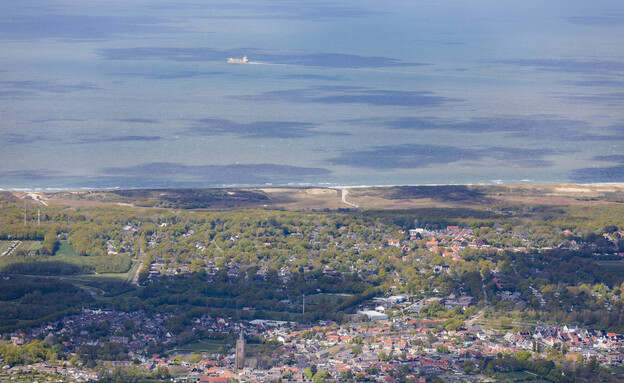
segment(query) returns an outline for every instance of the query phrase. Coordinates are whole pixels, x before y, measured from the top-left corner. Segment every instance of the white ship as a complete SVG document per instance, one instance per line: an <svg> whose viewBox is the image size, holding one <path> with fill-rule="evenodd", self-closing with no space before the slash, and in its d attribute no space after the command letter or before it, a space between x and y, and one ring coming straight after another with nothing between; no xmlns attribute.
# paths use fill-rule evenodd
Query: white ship
<svg viewBox="0 0 624 383"><path fill-rule="evenodd" d="M249 57L245 56L241 59L235 58L228 58L227 62L230 63L239 63L244 64L248 63L248 58Z"/></svg>

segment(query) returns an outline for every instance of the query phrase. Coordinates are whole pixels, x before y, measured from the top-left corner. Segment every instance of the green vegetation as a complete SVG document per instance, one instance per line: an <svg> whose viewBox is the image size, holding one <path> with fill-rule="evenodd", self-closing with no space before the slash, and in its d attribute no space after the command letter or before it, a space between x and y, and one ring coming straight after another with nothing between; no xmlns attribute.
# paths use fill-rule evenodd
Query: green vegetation
<svg viewBox="0 0 624 383"><path fill-rule="evenodd" d="M4 253L9 247L12 242L13 241L0 241L0 254Z"/></svg>
<svg viewBox="0 0 624 383"><path fill-rule="evenodd" d="M428 188L417 187L365 191L398 198L478 199L483 208L296 212L252 209L218 212L110 207L84 208L41 207L41 225L23 225L24 207L3 199L0 220L0 244L6 247L9 239L24 242L11 256L0 257L0 271L5 275L37 275L63 277L83 294L66 306L39 308L37 316L14 310L5 325L14 325L66 310L88 297L93 304L124 310L176 312L182 322L178 333L185 332L191 319L207 313L249 319L260 318L306 322L318 319L334 319L341 322L363 301L384 293L409 294L415 299L465 294L474 297L473 308L463 311L431 303L419 316L454 319L444 325L458 329L469 314L484 308L486 321L501 323L499 316L505 316L512 323L541 320L576 324L624 332L622 267L598 267L624 250L619 228L624 228L624 206L616 204L589 206L560 206L488 204L493 192L470 187ZM149 206L204 207L202 203L222 198L265 198L262 193L218 190L190 190L182 191L114 191L120 198L158 200ZM468 237L456 240L446 233L446 226L457 226L471 232ZM139 273L140 290L122 283L130 279L133 262ZM410 238L407 230L415 228L438 231ZM35 211L27 209L27 222L36 222ZM440 244L434 248L426 244L433 235ZM400 240L402 247L388 246L388 239ZM1 303L19 308L19 300ZM306 296L305 315L302 296Z"/></svg>
<svg viewBox="0 0 624 383"><path fill-rule="evenodd" d="M124 255L106 256L79 257L73 250L71 245L66 240L62 240L59 247L54 256L36 255L29 256L23 252L33 249L42 248L41 243L29 241L25 241L23 245L17 250L21 250L18 254L2 259L8 264L3 268L3 272L13 274L42 275L56 275L61 276L85 274L98 273L125 273L129 271L132 262L130 257ZM23 246L27 250L22 250Z"/></svg>
<svg viewBox="0 0 624 383"><path fill-rule="evenodd" d="M595 263L600 266L604 269L617 276L617 277L624 278L624 261L620 260L616 260L612 261L596 261Z"/></svg>
<svg viewBox="0 0 624 383"><path fill-rule="evenodd" d="M0 346L0 357L3 358L6 365L13 366L17 364L32 363L58 359L59 351L54 349L46 342L36 340L22 347L14 346L10 344L7 344Z"/></svg>
<svg viewBox="0 0 624 383"><path fill-rule="evenodd" d="M224 341L212 340L208 339L192 343L190 343L180 347L177 347L171 351L190 352L195 352L218 353L224 350L228 350L235 344L231 341Z"/></svg>
<svg viewBox="0 0 624 383"><path fill-rule="evenodd" d="M363 195L370 195L390 199L405 199L428 198L439 201L459 201L463 203L487 203L491 202L486 193L483 187L476 186L454 185L446 186L400 186L389 188L371 188L355 189L351 192L354 196Z"/></svg>
<svg viewBox="0 0 624 383"><path fill-rule="evenodd" d="M251 204L263 202L267 200L266 194L256 191L249 191L237 189L228 190L224 189L151 189L146 190L137 189L133 190L112 191L112 193L130 200L137 206L150 207L185 209L191 209L208 208L218 205L224 204L234 206L240 203Z"/></svg>
<svg viewBox="0 0 624 383"><path fill-rule="evenodd" d="M247 273L241 274L233 281L227 281L226 275L219 276L213 281L207 281L204 273L194 273L189 276L170 279L165 283L151 284L131 295L126 295L122 301L111 302L114 308L125 310L135 310L142 309L147 311L186 312L180 316L180 320L184 325L170 327L175 334L184 331L185 326L194 318L206 314L245 319L271 319L289 321L309 321L321 319L335 319L341 321L346 320L345 313L350 311L354 306L375 295L375 291L354 280L321 277L315 283L305 281L312 275L294 274L292 279L285 287L279 280L257 281ZM317 290L325 292L346 291L352 292L351 296L331 296L331 300L325 296L315 297ZM305 314L303 314L303 294L307 296Z"/></svg>
<svg viewBox="0 0 624 383"><path fill-rule="evenodd" d="M52 279L14 277L7 279L0 280L0 318L0 330L5 331L15 328L25 327L39 323L45 320L51 320L79 309L84 305L91 303L93 300L90 294L68 282Z"/></svg>
<svg viewBox="0 0 624 383"><path fill-rule="evenodd" d="M39 241L24 241L21 246L25 251L36 251L41 249L45 246ZM53 249L52 252L50 253L53 253Z"/></svg>
<svg viewBox="0 0 624 383"><path fill-rule="evenodd" d="M61 240L60 242L59 240L59 245L58 250L54 253L55 257L55 259L62 259L64 260L68 258L77 258L78 256L74 250L71 244L66 240Z"/></svg>
<svg viewBox="0 0 624 383"><path fill-rule="evenodd" d="M612 375L608 369L604 367L600 367L595 358L586 364L581 363L573 364L557 362L542 358L534 358L528 351L521 351L513 355L500 355L495 358L485 358L482 362L480 368L480 372L485 374L498 381L510 382L508 381L537 382L542 381L563 383L584 381L601 382L617 382L622 380L616 375Z"/></svg>

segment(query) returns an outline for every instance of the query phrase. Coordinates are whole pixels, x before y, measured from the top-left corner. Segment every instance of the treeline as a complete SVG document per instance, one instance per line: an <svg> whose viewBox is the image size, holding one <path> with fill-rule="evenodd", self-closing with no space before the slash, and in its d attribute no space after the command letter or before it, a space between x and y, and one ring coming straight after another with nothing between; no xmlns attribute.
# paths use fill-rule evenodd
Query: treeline
<svg viewBox="0 0 624 383"><path fill-rule="evenodd" d="M383 222L386 225L393 225L407 229L418 228L416 227L425 228L431 230L439 230L444 229L448 226L460 225L463 227L470 227L491 226L498 220L506 218L506 217L496 212L490 210L469 208L422 208L424 209L404 210L372 210L354 213L354 215L360 215Z"/></svg>
<svg viewBox="0 0 624 383"><path fill-rule="evenodd" d="M363 283L352 276L321 278L313 281L303 276L294 275L291 281L285 285L273 278L267 278L267 281L259 281L242 274L238 280L227 280L225 276L210 282L203 273L195 273L188 276L173 277L159 283L151 283L131 296L125 295L123 301L114 301L114 308L125 310L167 311L184 312L194 308L201 308L203 313L218 315L228 314L236 318L251 319L271 319L308 322L319 319L335 319L342 322L355 306L380 293L374 287ZM304 294L306 298L305 315L302 315Z"/></svg>
<svg viewBox="0 0 624 383"><path fill-rule="evenodd" d="M489 357L483 358L480 362L480 366L477 370L471 362L464 362L464 372L471 372L478 371L499 381L506 381L508 377L506 374L510 372L527 372L532 375L549 382L560 383L573 383L582 381L601 382L621 382L620 378L616 375L611 373L607 368L601 367L595 357L586 363L566 363L564 357L564 353L553 350L555 354L547 359L540 357L533 357L528 351L521 351L513 355L509 355L499 354L496 358ZM582 361L582 356L578 355L580 358Z"/></svg>
<svg viewBox="0 0 624 383"><path fill-rule="evenodd" d="M0 330L6 330L8 326L13 326L20 323L39 320L53 314L62 312L67 309L78 308L85 304L92 302L92 297L85 291L67 282L54 279L35 279L20 277L0 281L0 318Z"/></svg>
<svg viewBox="0 0 624 383"><path fill-rule="evenodd" d="M2 273L9 274L44 275L54 275L58 276L101 273L125 273L130 269L132 262L130 256L120 255L112 255L110 256L104 256L73 258L66 258L62 261L50 260L32 260L13 263L9 264L2 269Z"/></svg>
<svg viewBox="0 0 624 383"><path fill-rule="evenodd" d="M525 253L501 252L485 261L481 261L483 278L490 305L500 312L521 311L522 315L519 319L552 323L573 324L588 328L604 329L620 333L624 331L624 304L622 300L624 293L624 279L593 263L586 253L559 249L554 249L549 251ZM520 293L521 303L505 302L496 294L500 292ZM476 287L476 276L471 284ZM495 273L491 271L494 267L499 270ZM538 298L537 294L541 295L543 302Z"/></svg>
<svg viewBox="0 0 624 383"><path fill-rule="evenodd" d="M10 366L21 364L23 365L53 360L57 360L63 352L63 346L54 348L49 344L43 341L36 340L23 346L15 346L11 344L7 344L0 346L0 357L4 360L3 364Z"/></svg>

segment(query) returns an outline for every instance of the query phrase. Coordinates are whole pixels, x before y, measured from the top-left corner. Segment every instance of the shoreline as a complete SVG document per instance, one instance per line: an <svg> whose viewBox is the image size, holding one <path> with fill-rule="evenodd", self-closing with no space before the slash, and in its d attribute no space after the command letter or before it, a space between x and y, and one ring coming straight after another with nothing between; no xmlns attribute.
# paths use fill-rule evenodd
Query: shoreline
<svg viewBox="0 0 624 383"><path fill-rule="evenodd" d="M43 187L31 188L0 188L0 192L43 193L87 192L123 191L126 190L166 190L221 189L237 189L244 190L249 189L253 190L258 189L291 189L295 190L308 189L333 189L337 190L348 189L385 188L408 187L455 187L459 186L512 187L550 187L559 186L596 187L620 187L624 188L624 182L608 182L586 183L563 182L549 183L451 183L445 184L437 183L415 184L387 184L361 185L346 185L342 184L330 185L328 183L312 184L304 183L296 185L291 184L237 185L225 185L201 187L122 187L118 186L106 187L94 187L60 188L56 187L48 188Z"/></svg>

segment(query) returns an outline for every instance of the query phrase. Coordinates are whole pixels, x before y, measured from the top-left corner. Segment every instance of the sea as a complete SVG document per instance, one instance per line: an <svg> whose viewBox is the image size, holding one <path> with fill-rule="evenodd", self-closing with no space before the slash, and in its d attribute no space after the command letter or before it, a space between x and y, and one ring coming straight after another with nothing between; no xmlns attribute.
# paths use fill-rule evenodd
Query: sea
<svg viewBox="0 0 624 383"><path fill-rule="evenodd" d="M391 0L387 1L357 0L24 0L0 2L0 190L57 190L206 187L419 185L438 184L579 183L624 183L624 3L620 0ZM228 59L246 56L249 63L228 63Z"/></svg>

